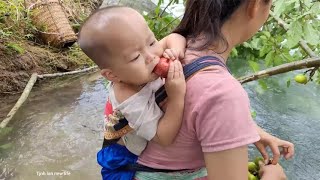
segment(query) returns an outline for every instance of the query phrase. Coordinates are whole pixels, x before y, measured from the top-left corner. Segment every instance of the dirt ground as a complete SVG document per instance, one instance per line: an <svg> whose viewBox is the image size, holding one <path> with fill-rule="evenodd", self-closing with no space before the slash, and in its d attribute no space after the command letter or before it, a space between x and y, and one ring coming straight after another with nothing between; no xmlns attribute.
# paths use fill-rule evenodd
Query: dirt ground
<svg viewBox="0 0 320 180"><path fill-rule="evenodd" d="M57 49L40 42L37 34L33 34L35 38L26 38L26 36L32 34L29 27L30 25L28 21L25 21L25 7L20 3L24 0L18 0L12 5L11 9L6 7L8 1L1 2L0 5L6 5L4 6L0 6L0 121L3 120L20 96L32 74L33 73L44 74L71 71L86 68L93 65L93 63L80 49L76 42L70 47L63 49ZM91 0L85 1L81 0L76 3L74 0L65 0L63 6L71 25L76 33L83 20L95 9L99 7L103 0ZM9 44L18 45L19 47L10 48ZM35 88L43 82L41 81L37 81ZM10 33L8 36L4 33L9 31ZM6 17L6 21L2 19Z"/></svg>
<svg viewBox="0 0 320 180"><path fill-rule="evenodd" d="M31 44L27 42L24 42L23 46L25 50L25 54L18 54L9 50L4 45L0 44L0 95L3 96L9 94L14 94L22 92L32 73L37 72L35 73L42 74L60 72L65 72L83 68L90 66L93 63L83 55L77 59L74 57L67 56L65 51L58 50L60 51L55 52L51 49L45 48Z"/></svg>
<svg viewBox="0 0 320 180"><path fill-rule="evenodd" d="M28 5L28 3L22 4L23 0L19 0L14 3L16 8L0 8L0 18L3 18L0 22L0 98L9 95L21 93L28 81L32 73L36 72L40 74L73 71L73 70L85 68L94 65L80 50L76 43L71 46L71 47L63 49L56 49L48 46L38 41L37 34L31 33L30 22L24 19L26 11L25 9ZM91 0L85 1L81 0L76 2L72 0L64 0L62 6L76 34L81 24L89 14L100 6L103 0ZM19 53L19 48L12 48L8 47L8 44L19 45L23 51ZM3 33L8 27L13 35L7 36L3 35ZM31 39L25 38L25 36L32 34L35 38ZM19 21L15 19L23 19Z"/></svg>

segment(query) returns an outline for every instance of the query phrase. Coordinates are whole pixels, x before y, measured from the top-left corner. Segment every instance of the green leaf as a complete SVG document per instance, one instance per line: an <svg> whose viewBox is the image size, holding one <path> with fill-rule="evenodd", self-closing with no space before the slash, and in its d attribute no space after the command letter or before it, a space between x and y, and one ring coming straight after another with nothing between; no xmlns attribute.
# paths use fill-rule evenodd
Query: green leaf
<svg viewBox="0 0 320 180"><path fill-rule="evenodd" d="M303 2L309 9L311 7L313 3L312 0L303 0Z"/></svg>
<svg viewBox="0 0 320 180"><path fill-rule="evenodd" d="M266 66L270 66L274 63L273 62L275 56L275 52L274 51L270 51L267 55L265 59L265 64Z"/></svg>
<svg viewBox="0 0 320 180"><path fill-rule="evenodd" d="M259 56L259 57L263 57L265 54L270 53L271 49L272 51L272 46L268 44L266 44L260 49Z"/></svg>
<svg viewBox="0 0 320 180"><path fill-rule="evenodd" d="M251 110L251 115L252 119L256 119L257 114L255 110Z"/></svg>
<svg viewBox="0 0 320 180"><path fill-rule="evenodd" d="M288 36L287 34L288 41L287 39L286 45L289 49L297 45L300 40L301 40L303 35L303 31L301 23L298 21L294 21L290 26L288 32L287 31Z"/></svg>
<svg viewBox="0 0 320 180"><path fill-rule="evenodd" d="M277 55L279 56L275 56L274 61L274 65L277 66L283 64L283 58L282 60L281 56Z"/></svg>
<svg viewBox="0 0 320 180"><path fill-rule="evenodd" d="M263 34L268 38L272 37L271 36L270 32L266 31L262 31Z"/></svg>
<svg viewBox="0 0 320 180"><path fill-rule="evenodd" d="M304 27L303 25L304 33L304 38L309 44L313 45L317 45L319 43L320 39L320 33L314 29L312 25L309 23L305 23Z"/></svg>
<svg viewBox="0 0 320 180"><path fill-rule="evenodd" d="M286 4L285 6L285 0L277 0L274 4L274 14L277 18L278 17L285 11Z"/></svg>
<svg viewBox="0 0 320 180"><path fill-rule="evenodd" d="M290 55L288 51L284 52L282 52L281 56L283 56L284 60L285 58L287 62L291 62L294 61L294 58Z"/></svg>
<svg viewBox="0 0 320 180"><path fill-rule="evenodd" d="M260 39L258 38L254 38L250 43L252 48L258 50L260 49L259 46Z"/></svg>
<svg viewBox="0 0 320 180"><path fill-rule="evenodd" d="M11 148L12 147L12 143L6 143L8 144L1 145L0 148L1 149L5 150Z"/></svg>
<svg viewBox="0 0 320 180"><path fill-rule="evenodd" d="M0 138L8 134L12 131L12 127L7 127L3 128L0 128Z"/></svg>
<svg viewBox="0 0 320 180"><path fill-rule="evenodd" d="M252 49L251 45L247 42L244 42L243 45L244 47Z"/></svg>
<svg viewBox="0 0 320 180"><path fill-rule="evenodd" d="M231 56L234 57L238 56L238 52L236 48L233 48L231 52Z"/></svg>
<svg viewBox="0 0 320 180"><path fill-rule="evenodd" d="M261 80L258 80L259 85L260 85L263 90L267 90L268 88L268 87L265 81L260 79Z"/></svg>
<svg viewBox="0 0 320 180"><path fill-rule="evenodd" d="M258 63L255 62L250 60L249 62L249 66L253 69L254 72L258 72L260 68Z"/></svg>
<svg viewBox="0 0 320 180"><path fill-rule="evenodd" d="M160 10L160 5L158 5L155 9L154 11L156 16L159 16L160 12L161 8Z"/></svg>
<svg viewBox="0 0 320 180"><path fill-rule="evenodd" d="M291 83L291 79L288 79L286 84L289 89Z"/></svg>
<svg viewBox="0 0 320 180"><path fill-rule="evenodd" d="M315 2L311 8L310 11L315 14L319 14L320 12L320 2Z"/></svg>
<svg viewBox="0 0 320 180"><path fill-rule="evenodd" d="M19 53L19 54L23 54L24 53L24 49L22 47L15 43L8 43L6 46L11 49Z"/></svg>

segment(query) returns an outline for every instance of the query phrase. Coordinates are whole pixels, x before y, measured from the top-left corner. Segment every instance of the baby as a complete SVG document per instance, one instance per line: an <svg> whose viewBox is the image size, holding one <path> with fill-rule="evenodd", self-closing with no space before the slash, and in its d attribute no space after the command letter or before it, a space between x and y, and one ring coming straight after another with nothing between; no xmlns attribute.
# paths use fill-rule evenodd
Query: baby
<svg viewBox="0 0 320 180"><path fill-rule="evenodd" d="M109 91L108 101L106 107L105 139L108 143L103 149L98 152L97 157L98 163L103 167L102 172L103 179L132 179L134 176L134 171L118 170L127 165L136 163L138 157L146 147L148 141L154 141L163 146L168 146L173 142L180 128L183 115L184 103L184 99L186 88L185 78L183 72L182 66L179 60L184 57L186 42L185 38L177 34L171 34L159 41L157 40L144 19L138 12L128 7L113 6L98 10L89 17L83 25L80 31L78 41L81 48L87 56L91 58L99 67L102 75L111 82L108 87ZM165 87L168 97L166 103L165 113L164 114L155 102L155 92L162 86L164 81L154 71L162 56L170 60L169 69L165 81Z"/></svg>

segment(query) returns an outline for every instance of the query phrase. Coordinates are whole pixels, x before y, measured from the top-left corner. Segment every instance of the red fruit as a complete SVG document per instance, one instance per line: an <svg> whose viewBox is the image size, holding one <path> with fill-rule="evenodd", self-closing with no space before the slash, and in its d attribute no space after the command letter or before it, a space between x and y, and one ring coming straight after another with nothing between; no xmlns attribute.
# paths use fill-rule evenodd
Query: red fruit
<svg viewBox="0 0 320 180"><path fill-rule="evenodd" d="M153 71L156 74L163 78L166 78L168 73L169 68L169 64L170 64L168 59L162 57L162 59L161 57L158 63L155 67Z"/></svg>

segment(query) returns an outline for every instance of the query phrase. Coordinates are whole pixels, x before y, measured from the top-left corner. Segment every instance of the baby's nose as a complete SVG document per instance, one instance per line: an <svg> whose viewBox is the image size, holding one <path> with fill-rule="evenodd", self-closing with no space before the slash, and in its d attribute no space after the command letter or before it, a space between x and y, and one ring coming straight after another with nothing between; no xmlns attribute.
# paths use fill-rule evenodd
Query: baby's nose
<svg viewBox="0 0 320 180"><path fill-rule="evenodd" d="M148 55L146 58L146 63L148 64L152 62L156 59L156 56L152 55Z"/></svg>

